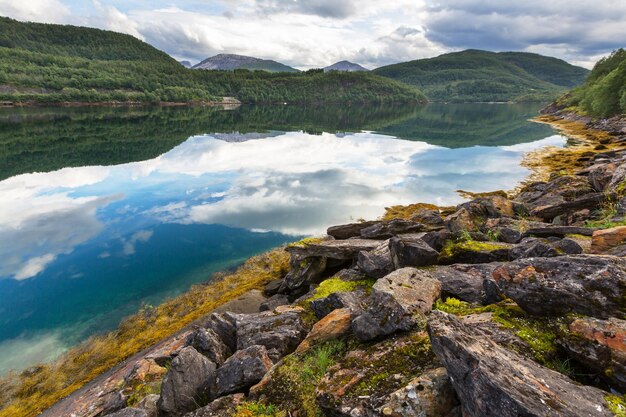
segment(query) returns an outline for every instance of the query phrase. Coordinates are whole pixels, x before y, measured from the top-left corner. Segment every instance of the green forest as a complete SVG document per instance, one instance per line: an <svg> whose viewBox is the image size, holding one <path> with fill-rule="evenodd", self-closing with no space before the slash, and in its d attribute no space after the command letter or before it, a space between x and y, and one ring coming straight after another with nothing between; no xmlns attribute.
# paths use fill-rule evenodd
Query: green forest
<svg viewBox="0 0 626 417"><path fill-rule="evenodd" d="M585 84L562 97L559 101L561 105L575 108L593 116L608 117L620 114L626 114L626 50L620 49L615 51L609 56L598 61L589 75Z"/></svg>
<svg viewBox="0 0 626 417"><path fill-rule="evenodd" d="M108 31L64 25L25 23L2 17L0 21L0 101L16 103L25 102L47 103L64 102L184 102L219 101L224 97L234 97L245 103L274 102L337 102L426 101L424 95L415 87L367 73L324 73L320 69L297 73L270 73L263 71L236 70L232 71L204 71L185 68L168 55L131 36Z"/></svg>
<svg viewBox="0 0 626 417"><path fill-rule="evenodd" d="M588 73L586 69L571 65L561 60L536 54L512 52L497 53L477 50L468 50L442 55L434 58L418 60L386 66L372 71L376 74L413 85L421 89L431 101L477 102L498 101L550 101L567 90L583 83Z"/></svg>

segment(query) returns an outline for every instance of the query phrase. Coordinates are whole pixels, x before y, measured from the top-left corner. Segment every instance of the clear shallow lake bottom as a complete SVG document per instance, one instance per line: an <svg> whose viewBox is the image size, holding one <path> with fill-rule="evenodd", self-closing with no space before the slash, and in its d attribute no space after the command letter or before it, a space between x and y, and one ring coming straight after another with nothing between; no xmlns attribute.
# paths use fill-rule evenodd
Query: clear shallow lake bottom
<svg viewBox="0 0 626 417"><path fill-rule="evenodd" d="M234 267L250 256L305 236L323 233L329 225L382 216L385 206L423 202L450 206L461 201L456 189L476 192L512 188L529 174L520 164L525 152L548 145L563 146L566 141L549 127L529 122L541 105L435 104L426 106L348 107L243 107L232 111L211 108L95 109L0 109L0 373L48 360L91 335L113 329L123 317L137 311L144 304L156 304L210 278L214 272Z"/></svg>

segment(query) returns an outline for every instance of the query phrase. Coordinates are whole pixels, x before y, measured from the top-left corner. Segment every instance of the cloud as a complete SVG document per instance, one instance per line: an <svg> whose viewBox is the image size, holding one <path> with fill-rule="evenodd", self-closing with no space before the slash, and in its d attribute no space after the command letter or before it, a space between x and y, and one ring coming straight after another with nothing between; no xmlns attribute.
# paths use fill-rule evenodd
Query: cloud
<svg viewBox="0 0 626 417"><path fill-rule="evenodd" d="M70 18L70 9L58 0L29 0L25 1L5 0L0 0L0 16L9 16L16 19L26 21L32 21L48 23L66 23Z"/></svg>
<svg viewBox="0 0 626 417"><path fill-rule="evenodd" d="M346 18L354 14L358 11L357 3L353 0L258 0L256 3L258 9L265 13L279 13L283 14L296 13L315 15L323 17L338 18Z"/></svg>
<svg viewBox="0 0 626 417"><path fill-rule="evenodd" d="M147 242L152 237L154 232L150 230L141 230L134 233L128 240L122 238L123 250L123 254L127 256L135 254L136 250L136 244L140 242L143 243Z"/></svg>

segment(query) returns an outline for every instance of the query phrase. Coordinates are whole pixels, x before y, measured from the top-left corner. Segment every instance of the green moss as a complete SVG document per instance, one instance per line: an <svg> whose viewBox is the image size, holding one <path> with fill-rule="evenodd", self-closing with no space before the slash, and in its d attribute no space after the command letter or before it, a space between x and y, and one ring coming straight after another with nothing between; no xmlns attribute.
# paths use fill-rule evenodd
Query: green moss
<svg viewBox="0 0 626 417"><path fill-rule="evenodd" d="M569 238L575 240L591 240L591 236L587 236L579 234L568 234L564 236L567 238Z"/></svg>
<svg viewBox="0 0 626 417"><path fill-rule="evenodd" d="M339 278L332 277L322 282L316 289L315 293L308 301L314 300L327 297L331 294L338 292L347 292L354 291L359 288L371 289L376 281L375 279L368 279L356 281L345 281Z"/></svg>
<svg viewBox="0 0 626 417"><path fill-rule="evenodd" d="M443 248L441 252L441 256L445 258L450 257L460 252L485 252L498 250L504 247L493 243L485 242L480 242L472 240L456 241L447 241Z"/></svg>
<svg viewBox="0 0 626 417"><path fill-rule="evenodd" d="M626 396L608 395L605 398L608 407L613 414L617 417L626 417Z"/></svg>
<svg viewBox="0 0 626 417"><path fill-rule="evenodd" d="M161 385L162 381L156 381L142 384L132 387L131 393L125 392L128 397L126 402L128 407L133 407L139 403L142 399L151 394L160 394L161 390Z"/></svg>
<svg viewBox="0 0 626 417"><path fill-rule="evenodd" d="M269 404L266 405L262 403L256 402L245 402L238 406L234 414L231 415L231 417L286 417L287 413L278 409L275 405Z"/></svg>
<svg viewBox="0 0 626 417"><path fill-rule="evenodd" d="M297 410L300 417L317 417L321 413L316 402L315 390L320 381L329 368L342 357L346 350L346 342L339 340L333 340L325 343L303 354L293 354L285 358L282 364L272 371L272 381L260 392L273 404L277 404L281 409L289 412Z"/></svg>
<svg viewBox="0 0 626 417"><path fill-rule="evenodd" d="M626 220L617 221L613 221L604 217L603 219L586 221L585 224L588 227L594 228L607 229L620 226L626 226Z"/></svg>
<svg viewBox="0 0 626 417"><path fill-rule="evenodd" d="M287 245L288 248L293 247L297 247L304 248L308 246L308 245L315 244L322 242L325 239L321 237L308 237L299 241L291 243L292 244Z"/></svg>

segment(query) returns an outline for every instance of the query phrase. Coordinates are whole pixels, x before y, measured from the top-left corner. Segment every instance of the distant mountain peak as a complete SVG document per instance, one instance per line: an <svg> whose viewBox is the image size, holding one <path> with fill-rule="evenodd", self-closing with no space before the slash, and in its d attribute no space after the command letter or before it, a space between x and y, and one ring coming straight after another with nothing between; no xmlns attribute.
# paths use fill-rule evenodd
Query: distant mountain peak
<svg viewBox="0 0 626 417"><path fill-rule="evenodd" d="M192 66L191 62L187 60L182 60L184 61L179 61L181 65L182 65L187 68L192 68Z"/></svg>
<svg viewBox="0 0 626 417"><path fill-rule="evenodd" d="M349 72L364 71L369 71L369 70L360 65L346 60L342 60L331 65L323 68L325 72L334 70L337 71L345 71Z"/></svg>
<svg viewBox="0 0 626 417"><path fill-rule="evenodd" d="M206 59L192 67L194 69L217 70L233 70L238 69L261 70L272 72L297 72L298 70L273 60L266 60L254 57L232 54L221 53Z"/></svg>

